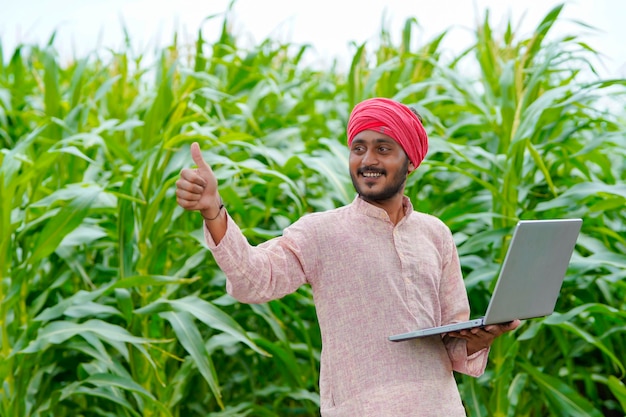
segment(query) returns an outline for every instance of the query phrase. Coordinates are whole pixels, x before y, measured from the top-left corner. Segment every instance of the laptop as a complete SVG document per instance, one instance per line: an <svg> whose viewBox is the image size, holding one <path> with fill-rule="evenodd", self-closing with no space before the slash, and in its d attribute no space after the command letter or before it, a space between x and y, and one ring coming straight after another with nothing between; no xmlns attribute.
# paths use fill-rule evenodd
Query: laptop
<svg viewBox="0 0 626 417"><path fill-rule="evenodd" d="M389 341L402 341L493 324L506 323L516 319L527 319L552 315L582 224L582 219L556 219L554 220L520 220L516 226L494 290L484 317L463 322L430 328L389 336Z"/></svg>

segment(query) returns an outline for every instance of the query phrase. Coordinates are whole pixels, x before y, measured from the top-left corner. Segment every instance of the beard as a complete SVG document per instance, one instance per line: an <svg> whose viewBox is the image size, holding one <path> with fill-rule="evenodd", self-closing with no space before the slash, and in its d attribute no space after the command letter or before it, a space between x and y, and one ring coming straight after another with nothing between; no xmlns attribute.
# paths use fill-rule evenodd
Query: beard
<svg viewBox="0 0 626 417"><path fill-rule="evenodd" d="M395 174L391 179L391 180L382 190L376 191L370 189L366 186L360 186L358 182L359 175L365 172L379 172L383 175L386 175L386 170L366 167L357 169L356 175L350 172L350 174L353 185L359 196L367 201L378 202L387 200L402 192L406 181L409 161L406 159L403 165Z"/></svg>

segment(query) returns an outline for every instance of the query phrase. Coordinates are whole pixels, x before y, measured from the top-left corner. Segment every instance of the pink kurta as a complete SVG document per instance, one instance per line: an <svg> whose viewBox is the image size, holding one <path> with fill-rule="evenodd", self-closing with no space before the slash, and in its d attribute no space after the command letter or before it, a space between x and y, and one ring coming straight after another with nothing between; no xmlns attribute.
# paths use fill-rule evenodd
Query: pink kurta
<svg viewBox="0 0 626 417"><path fill-rule="evenodd" d="M478 376L483 373L487 362L488 349L467 357L465 340L438 336L402 342L387 341L390 335L469 319L469 306L455 245L449 228L435 217L414 211L408 198L404 198L405 216L395 227L385 211L357 197L351 204L331 211L306 215L283 231L283 236L268 241L256 247L251 246L232 219L228 217L227 233L217 247L205 229L207 242L217 262L227 277L227 291L238 300L248 303L260 303L281 297L308 283L312 286L322 339L320 380L321 414L325 417L465 416L464 410L452 371Z"/></svg>

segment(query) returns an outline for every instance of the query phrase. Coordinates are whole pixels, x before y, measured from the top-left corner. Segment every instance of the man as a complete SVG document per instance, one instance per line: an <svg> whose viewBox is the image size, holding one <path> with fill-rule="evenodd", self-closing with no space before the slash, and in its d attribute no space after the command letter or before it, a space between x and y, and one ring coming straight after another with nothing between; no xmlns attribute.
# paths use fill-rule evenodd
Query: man
<svg viewBox="0 0 626 417"><path fill-rule="evenodd" d="M322 351L320 376L321 414L325 417L465 416L464 410L452 371L478 376L484 372L489 348L495 337L518 326L519 322L396 343L387 340L390 335L469 319L469 307L456 249L450 230L436 217L414 211L404 192L407 176L420 165L427 151L427 135L417 115L404 105L388 99L374 98L358 104L351 113L347 129L350 150L349 171L358 195L350 205L325 212L306 215L284 230L283 235L255 247L251 246L226 211L219 196L216 177L202 157L196 142L190 150L198 169L183 169L177 184L177 202L184 209L200 211L204 219L206 240L217 262L227 276L227 292L242 302L261 303L289 294L305 283L312 287L322 338Z"/></svg>

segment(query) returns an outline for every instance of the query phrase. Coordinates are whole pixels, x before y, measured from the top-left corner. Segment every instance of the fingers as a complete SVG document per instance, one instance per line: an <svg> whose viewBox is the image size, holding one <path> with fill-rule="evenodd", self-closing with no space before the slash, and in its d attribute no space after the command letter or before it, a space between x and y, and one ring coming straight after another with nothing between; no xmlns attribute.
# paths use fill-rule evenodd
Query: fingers
<svg viewBox="0 0 626 417"><path fill-rule="evenodd" d="M187 210L194 210L198 205L204 191L207 182L202 178L192 169L183 169L180 174L180 178L176 182L176 198L178 205Z"/></svg>
<svg viewBox="0 0 626 417"><path fill-rule="evenodd" d="M449 332L445 335L455 338L465 339L467 340L471 338L470 336L463 332Z"/></svg>
<svg viewBox="0 0 626 417"><path fill-rule="evenodd" d="M180 176L180 180L177 181L177 185L181 188L186 189L190 191L202 192L207 183L205 179L199 175L195 169L190 169L186 168L186 169L181 170Z"/></svg>
<svg viewBox="0 0 626 417"><path fill-rule="evenodd" d="M472 339L489 338L493 338L497 335L495 333L491 332L486 328L477 327L466 330L464 330L453 332L449 332L448 334L453 337L460 338L468 340Z"/></svg>
<svg viewBox="0 0 626 417"><path fill-rule="evenodd" d="M177 196L176 200L178 205L184 209L189 210L195 210L196 208L197 201L192 201L181 198Z"/></svg>
<svg viewBox="0 0 626 417"><path fill-rule="evenodd" d="M485 327L484 329L489 332L498 336L502 334L513 330L517 328L521 324L520 320L517 319L510 322L502 324L496 325L490 325Z"/></svg>
<svg viewBox="0 0 626 417"><path fill-rule="evenodd" d="M180 188L176 188L176 195L178 199L191 202L196 202L200 200L202 196L202 193L190 192Z"/></svg>

